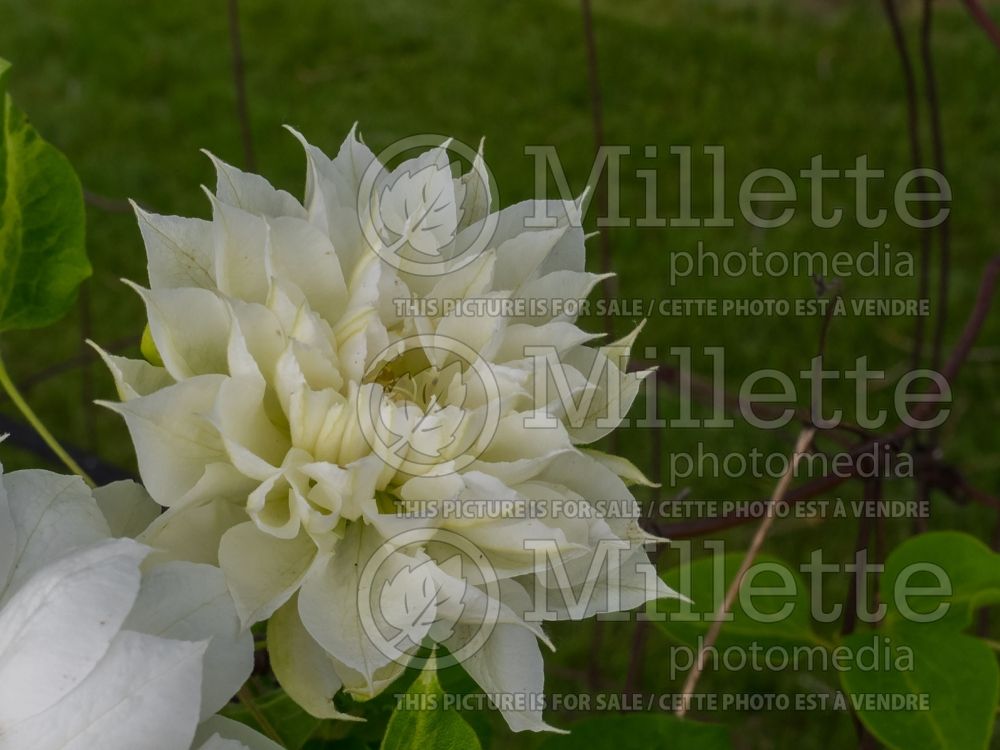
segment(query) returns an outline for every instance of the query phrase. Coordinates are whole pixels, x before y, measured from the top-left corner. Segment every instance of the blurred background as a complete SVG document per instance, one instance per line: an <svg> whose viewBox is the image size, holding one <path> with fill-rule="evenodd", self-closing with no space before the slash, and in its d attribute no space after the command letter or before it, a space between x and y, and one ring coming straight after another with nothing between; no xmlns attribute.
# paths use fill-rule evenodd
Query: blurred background
<svg viewBox="0 0 1000 750"><path fill-rule="evenodd" d="M120 278L146 282L144 250L126 197L157 213L208 216L210 206L198 186L215 178L202 147L239 166L246 166L248 137L255 170L301 197L305 162L299 144L281 126L292 125L331 154L355 123L375 152L405 135L442 132L474 145L482 138L503 206L535 194L534 161L523 149L540 143L555 146L574 193L584 189L595 149L595 95L598 91L604 143L632 147L622 162L622 214L641 217L646 199L636 169L656 168L658 215L677 217L681 177L671 145L693 147L692 213L704 217L712 213L713 185L704 145L726 146L726 198L733 227L613 227L606 234L620 298L650 300L677 298L813 298L817 287L808 276L669 278L670 253L695 252L699 241L710 251L859 252L881 242L917 258L922 237L891 211L885 225L867 230L853 220L854 185L830 180L824 201L847 214L838 228L818 229L809 221L809 192L797 175L819 153L829 168L848 169L861 154L888 178L871 186L870 206L891 208L895 181L912 166L901 60L881 3L868 0L594 0L591 19L596 56L590 59L580 3L569 0L431 2L334 0L239 0L248 133L242 133L234 82L231 5L223 0L135 4L124 0L0 0L0 56L12 62L11 92L42 134L68 155L88 192L88 247L95 270L67 323L44 331L8 335L3 343L13 375L45 422L105 480L135 473L134 455L122 421L89 402L114 396L111 378L83 340L91 338L113 352L136 356L144 321L142 305ZM936 2L932 40L943 142L951 191L951 290L945 353L968 317L985 262L1000 248L1000 54L958 2ZM653 314L637 342L637 355L667 365L658 397L661 416L677 417L681 407L669 347L693 347L693 371L708 377L713 366L703 347L725 349L725 382L735 391L748 373L766 366L796 377L816 351L821 317L666 317ZM675 476L670 457L686 453L789 452L798 429L757 431L739 421L730 429L623 429L614 447L664 484L661 490L642 490L643 501L676 497L749 500L767 497L775 480L767 477ZM646 628L637 665L633 623L556 627L559 652L547 658L547 691L678 691L661 656L670 641L662 631ZM943 460L956 463L969 484L1000 493L1000 318L988 320L954 388L954 409L940 436ZM888 379L872 388L874 405L891 405L892 384L909 365L913 317L845 317L832 320L826 348L829 366L846 370L862 355ZM845 747L855 743L851 715L832 711L792 713L741 711L698 716L731 725L740 748ZM797 180L796 216L781 228L761 230L738 218L738 188L744 176L761 167L781 168ZM854 548L854 519L794 519L777 525L766 550L796 564L820 546L831 559L847 559ZM836 688L835 674L752 674L720 672L704 676L700 690L740 692ZM930 528L958 528L988 539L997 512L932 491ZM914 297L917 275L843 278L841 292L846 299ZM14 435L1 452L8 469L52 464L6 401L1 408ZM898 3L923 109L925 89L919 66L919 2ZM539 738L511 735L494 728L494 747L532 747ZM834 384L829 407L854 408L853 384ZM723 533L733 552L745 548L750 528ZM887 484L885 497L913 498L913 482ZM621 315L610 320L615 334L625 335L641 318ZM910 532L908 519L887 526L888 544ZM825 496L857 499L864 490L855 482ZM588 265L601 270L600 238L590 239ZM838 581L825 592L831 601L842 601L846 582ZM548 720L567 727L584 716L570 712ZM924 159L931 159L927 120L922 118ZM609 323L592 315L584 327L603 331ZM658 158L643 156L655 144Z"/></svg>

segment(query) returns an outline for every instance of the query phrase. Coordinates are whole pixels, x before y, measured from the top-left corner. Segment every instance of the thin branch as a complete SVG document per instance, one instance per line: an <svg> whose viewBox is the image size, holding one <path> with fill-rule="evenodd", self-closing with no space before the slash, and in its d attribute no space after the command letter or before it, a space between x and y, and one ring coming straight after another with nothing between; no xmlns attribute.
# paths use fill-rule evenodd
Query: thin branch
<svg viewBox="0 0 1000 750"><path fill-rule="evenodd" d="M586 56L589 96L591 107L592 124L595 158L599 157L600 151L605 142L603 116L603 99L600 85L597 47L592 15L591 0L581 0L581 8ZM594 188L594 197L597 208L598 229L601 251L601 270L605 275L612 272L612 251L608 226L601 226L600 219L608 216L608 192L604 180L598 180ZM602 281L602 292L605 302L615 295L614 276ZM607 315L605 319L605 330L610 338L613 334L613 316Z"/></svg>
<svg viewBox="0 0 1000 750"><path fill-rule="evenodd" d="M837 301L840 297L841 282L838 278L831 286L829 290L833 292L829 299L832 304L827 305L827 309L822 321L817 350L817 355L821 362L825 355L828 335L836 306Z"/></svg>
<svg viewBox="0 0 1000 750"><path fill-rule="evenodd" d="M900 61L906 94L907 122L912 169L921 169L923 165L919 123L918 95L915 75L898 11L896 0L883 0L883 5ZM931 235L925 228L920 231L921 248L918 263L918 299L927 299L929 292L929 266L931 250ZM914 323L911 369L919 369L923 355L925 332L925 324L923 316L916 316ZM929 216L929 207L926 202L920 202L921 220L927 220ZM926 181L921 179L921 185Z"/></svg>
<svg viewBox="0 0 1000 750"><path fill-rule="evenodd" d="M777 484L767 506L767 511L757 530L738 570L726 593L724 600L699 650L695 665L689 673L682 690L681 704L676 711L677 718L683 718L689 710L695 687L704 669L708 651L712 648L720 633L725 615L731 610L744 578L757 556L776 517L775 508L783 502L798 463L811 444L815 431L815 427L808 427L800 432L789 466Z"/></svg>
<svg viewBox="0 0 1000 750"><path fill-rule="evenodd" d="M631 646L631 652L629 665L623 690L624 694L631 694L637 691L642 679L644 660L644 654L650 630L650 623L645 620L639 620L635 626ZM650 455L651 478L655 485L651 493L651 502L654 507L658 505L661 497L662 477L662 429L655 429L652 433L650 444ZM651 560L655 567L658 560L661 547L655 547L650 554Z"/></svg>
<svg viewBox="0 0 1000 750"><path fill-rule="evenodd" d="M651 625L649 621L643 620L636 622L633 632L629 665L623 690L624 695L630 695L636 693L642 678L644 659L644 652L648 641Z"/></svg>
<svg viewBox="0 0 1000 750"><path fill-rule="evenodd" d="M83 192L85 202L89 205L104 211L111 213L131 213L133 209L128 201L110 197L85 189Z"/></svg>
<svg viewBox="0 0 1000 750"><path fill-rule="evenodd" d="M17 408L50 450L70 471L79 476L91 487L96 487L95 482L89 475L55 437L36 413L27 402L12 379L1 356L0 359L0 385Z"/></svg>
<svg viewBox="0 0 1000 750"><path fill-rule="evenodd" d="M932 154L934 168L940 175L946 175L945 160L940 108L932 45L933 15L933 0L923 0L923 8L921 30L921 51L924 79L925 95L929 112ZM935 329L933 334L931 368L937 370L940 364L948 315L951 253L950 242L950 210L939 224L939 269ZM936 431L932 437L932 445L936 444Z"/></svg>
<svg viewBox="0 0 1000 750"><path fill-rule="evenodd" d="M236 101L236 112L240 127L244 161L244 168L250 171L254 171L256 167L253 140L246 89L245 74L245 66L240 29L239 8L239 0L228 0L228 19L232 66L233 83Z"/></svg>
<svg viewBox="0 0 1000 750"><path fill-rule="evenodd" d="M602 652L604 641L605 622L597 617L593 622L592 629L591 650L586 673L588 687L593 692L598 692L602 683L602 678L600 656Z"/></svg>
<svg viewBox="0 0 1000 750"><path fill-rule="evenodd" d="M990 310L1000 274L1000 256L994 256L985 266L981 275L980 285L972 312L948 360L940 372L948 384L954 381L974 343ZM932 407L924 402L915 409L915 413L927 413Z"/></svg>
<svg viewBox="0 0 1000 750"><path fill-rule="evenodd" d="M984 322L990 311L1000 274L1000 256L995 256L986 265L981 275L981 282L975 303L961 334L948 359L940 372L946 382L953 383L967 358ZM667 538L676 539L695 537L738 526L753 519L742 513L731 512L724 515L669 525L655 524L657 533ZM849 452L853 458L865 453L884 450L896 451L906 438L916 431L913 422L926 420L934 406L933 402L921 402L912 410L910 423L900 425L896 430L888 435L875 437L860 444ZM854 470L840 475L828 474L805 483L788 492L786 501L792 503L818 496L837 487L852 478Z"/></svg>
<svg viewBox="0 0 1000 750"><path fill-rule="evenodd" d="M979 0L962 0L967 10L973 18L984 31L992 43L1000 50L1000 29L980 3Z"/></svg>
<svg viewBox="0 0 1000 750"><path fill-rule="evenodd" d="M98 359L97 353L90 346L81 349L79 354L56 364L42 369L22 379L21 388L22 392L29 393L36 387L45 382L64 373L86 366ZM140 345L141 337L129 336L120 338L103 347L108 353L117 354ZM5 396L0 393L0 404Z"/></svg>
<svg viewBox="0 0 1000 750"><path fill-rule="evenodd" d="M848 591L844 608L844 618L841 629L841 634L845 636L852 634L856 625L858 610L860 604L858 597L859 584L867 575L867 569L859 566L849 581ZM856 555L869 549L873 518L866 513L862 513L858 519L858 528L855 549Z"/></svg>
<svg viewBox="0 0 1000 750"><path fill-rule="evenodd" d="M238 690L237 696L240 702L244 705L263 731L269 738L282 745L284 741L273 725L257 704L255 698L248 685L245 685Z"/></svg>
<svg viewBox="0 0 1000 750"><path fill-rule="evenodd" d="M721 405L729 415L742 418L744 406L739 396L723 389L712 379L695 373L683 372L669 364L651 360L635 359L630 364L630 370L641 370L656 366L655 376L658 382L667 385L675 385L681 381L682 376L686 379L692 397L705 404L714 408L718 400L717 396L721 398ZM854 445L842 432L864 438L873 438L877 435L872 431L843 419L838 425L824 430L823 434L832 438L842 445ZM770 419L780 418L790 408L794 408L792 403L769 402L753 403L752 411L755 416ZM794 414L795 420L805 425L813 423L809 408L795 408Z"/></svg>
<svg viewBox="0 0 1000 750"><path fill-rule="evenodd" d="M862 551L866 562L872 556L873 567L876 571L884 552L882 548L881 530L878 526L878 518L863 512L858 521L858 532L855 547L856 561L860 560ZM872 601L860 601L858 597L861 582L866 580L868 575L868 567L862 564L856 570L849 583L849 591L844 609L845 615L841 631L842 635L851 635L856 625L858 610L862 603L867 607ZM865 499L878 503L884 499L881 477L875 476L865 482ZM875 585L871 591L865 586L868 595L877 603L879 598L877 573L875 573ZM874 555L870 554L873 530L876 536Z"/></svg>
<svg viewBox="0 0 1000 750"><path fill-rule="evenodd" d="M81 368L80 375L80 382L81 386L80 395L88 449L93 452L99 452L96 412L92 407L95 397L95 386L92 366L86 365ZM78 347L78 356L82 356L91 349L86 342L92 339L92 320L90 287L89 283L83 283L80 288L78 299L80 330L81 335Z"/></svg>

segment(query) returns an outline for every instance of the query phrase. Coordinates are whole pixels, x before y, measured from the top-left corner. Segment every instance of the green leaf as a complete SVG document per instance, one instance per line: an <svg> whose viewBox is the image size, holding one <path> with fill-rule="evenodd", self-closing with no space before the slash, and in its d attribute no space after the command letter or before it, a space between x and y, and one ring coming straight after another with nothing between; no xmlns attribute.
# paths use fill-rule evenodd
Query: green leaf
<svg viewBox="0 0 1000 750"><path fill-rule="evenodd" d="M402 698L403 705L397 707L390 718L381 746L382 750L422 750L429 747L438 750L480 750L481 746L476 733L457 711L443 706L445 696L437 677L433 660L417 678Z"/></svg>
<svg viewBox="0 0 1000 750"><path fill-rule="evenodd" d="M865 726L882 742L897 750L978 750L988 748L1000 689L1000 670L991 649L978 639L958 633L924 625L905 624L898 626L887 636L892 649L911 648L913 655L912 669L900 669L898 663L888 668L875 669L859 668L857 662L852 660L852 669L841 673L842 684L855 703L855 709ZM877 635L869 632L855 634L845 639L845 645L855 651L865 645L870 647ZM909 708L878 703L894 696L914 696L918 702Z"/></svg>
<svg viewBox="0 0 1000 750"><path fill-rule="evenodd" d="M791 644L824 644L811 628L809 595L806 584L794 569L774 557L760 556L748 572L731 612L732 619L724 622L716 644L720 648L758 644L764 647ZM671 569L664 577L665 583L693 600L690 604L674 598L659 600L656 605L659 612L666 614L667 619L658 623L669 635L688 646L696 647L699 636L704 636L712 624L714 612L718 611L727 590L742 563L743 555L736 553L720 557L714 556L698 559L690 564Z"/></svg>
<svg viewBox="0 0 1000 750"><path fill-rule="evenodd" d="M0 60L0 217L0 331L35 328L50 324L63 316L73 303L79 286L92 272L85 251L85 213L81 185L69 161L56 149L44 141L30 125L25 115L15 107L6 90L6 76L10 66L6 61Z"/></svg>
<svg viewBox="0 0 1000 750"><path fill-rule="evenodd" d="M979 540L967 534L956 532L933 532L913 537L896 548L886 562L882 586L887 605L887 626L910 619L914 613L919 616L932 615L944 604L948 608L939 610L942 615L929 624L960 630L971 624L973 612L979 607L1000 601L1000 557ZM921 589L927 593L903 596L907 589Z"/></svg>
<svg viewBox="0 0 1000 750"><path fill-rule="evenodd" d="M281 689L255 699L255 706L281 738L283 746L288 750L300 750L315 733L322 721L310 715L302 709ZM267 734L265 728L261 726L253 712L241 703L232 703L223 709L222 713L228 717L246 724L258 731Z"/></svg>
<svg viewBox="0 0 1000 750"><path fill-rule="evenodd" d="M668 714L638 714L601 717L580 722L571 726L569 735L552 735L541 745L540 750L575 750L581 747L593 750L727 750L732 747L727 729L723 726L698 723L686 719L682 720Z"/></svg>

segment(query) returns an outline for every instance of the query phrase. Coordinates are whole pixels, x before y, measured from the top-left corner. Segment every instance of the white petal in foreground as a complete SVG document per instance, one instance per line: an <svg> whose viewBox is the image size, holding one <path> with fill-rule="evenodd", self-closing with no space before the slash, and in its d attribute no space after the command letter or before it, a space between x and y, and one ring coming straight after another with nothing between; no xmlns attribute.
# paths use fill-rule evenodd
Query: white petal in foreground
<svg viewBox="0 0 1000 750"><path fill-rule="evenodd" d="M199 716L203 655L207 644L166 640L143 634L122 632L114 641L106 656L80 685L56 706L28 720L0 729L0 747L4 750L135 750L140 747L160 750L188 750L193 739Z"/></svg>
<svg viewBox="0 0 1000 750"><path fill-rule="evenodd" d="M135 538L145 531L148 527L162 512L162 507L155 503L142 486L132 480L123 480L100 487L93 491L93 495L107 523L112 536Z"/></svg>
<svg viewBox="0 0 1000 750"><path fill-rule="evenodd" d="M90 491L79 477L59 475L48 471L26 470L3 475L2 480L6 493L15 541L14 563L6 588L0 590L0 606L34 573L46 564L64 555L75 548L82 547L104 540L109 536L108 527Z"/></svg>
<svg viewBox="0 0 1000 750"><path fill-rule="evenodd" d="M199 750L285 750L280 746L241 723L219 716L215 716L202 723L197 732L193 747Z"/></svg>
<svg viewBox="0 0 1000 750"><path fill-rule="evenodd" d="M201 717L208 717L223 708L249 677L253 666L253 640L250 632L242 629L221 571L215 567L184 562L171 562L153 568L143 576L141 589L132 612L123 625L126 629L174 640L193 641L209 640L204 660Z"/></svg>
<svg viewBox="0 0 1000 750"><path fill-rule="evenodd" d="M78 686L105 656L137 597L140 583L139 564L148 550L128 539L105 542L44 567L25 583L0 611L0 728L33 716L57 703ZM28 743L9 747L36 747Z"/></svg>
<svg viewBox="0 0 1000 750"><path fill-rule="evenodd" d="M11 575L17 558L17 535L9 505L8 496L2 482L0 482L0 592L4 591Z"/></svg>

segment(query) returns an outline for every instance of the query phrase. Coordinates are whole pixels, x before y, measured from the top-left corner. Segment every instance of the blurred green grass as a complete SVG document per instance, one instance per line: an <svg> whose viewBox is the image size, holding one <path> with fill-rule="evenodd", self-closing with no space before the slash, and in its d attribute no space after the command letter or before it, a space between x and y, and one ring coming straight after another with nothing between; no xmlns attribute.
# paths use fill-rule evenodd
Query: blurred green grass
<svg viewBox="0 0 1000 750"><path fill-rule="evenodd" d="M407 3L245 0L241 5L251 115L259 170L277 184L300 194L304 163L298 144L280 126L291 123L316 144L334 151L355 120L374 149L413 133L445 133L474 144L483 136L504 205L533 195L533 162L522 150L526 144L554 144L575 190L584 187L593 149L579 7L570 0ZM644 204L636 168L659 167L659 214L677 216L677 163L668 146L716 144L727 147L727 205L734 214L739 181L757 167L776 167L795 175L819 152L829 167L849 168L860 153L893 179L910 168L899 62L876 2L813 2L791 6L775 2L674 0L670 2L597 0L595 15L607 143L631 145L621 203L626 215L638 215ZM43 134L68 154L89 190L116 198L131 197L158 212L206 216L207 204L197 185L214 179L201 147L239 165L241 150L231 77L225 5L190 1L138 5L122 0L3 0L0 55L14 62L12 92ZM96 270L77 313L48 331L11 335L5 343L11 368L55 434L120 466L134 466L129 440L118 418L95 407L81 408L89 397L112 397L110 379L81 343L83 330L103 345L125 344L132 354L144 321L140 303L118 279L145 280L143 249L132 217L89 208L89 250ZM953 208L953 272L949 340L953 341L971 306L983 262L1000 247L1000 222L996 221L1000 176L1000 58L959 8L948 5L938 10L935 41ZM670 287L667 271L670 252L691 251L700 239L712 250L858 251L880 241L917 254L918 235L893 216L879 229L863 229L847 218L837 229L819 230L809 224L807 193L801 189L796 219L783 228L761 232L740 221L731 229L611 229L620 296L647 300L668 297L810 297L809 278L692 278ZM760 366L794 374L805 367L816 346L819 322L816 318L652 317L638 344L656 348L664 360L669 347L724 347L730 388ZM958 383L943 450L975 484L995 493L1000 487L996 424L1000 415L1000 317L993 315ZM845 369L864 354L871 368L897 372L905 366L912 319L837 318L827 347L830 364ZM740 748L844 746L854 734L846 715L734 715ZM669 430L663 436L661 462L668 468L671 453L696 450L698 442L719 453L788 450L796 428L764 433L739 425L731 430ZM853 521L830 519L823 524L791 521L780 524L768 548L796 562L816 546L844 559L853 545ZM555 627L560 653L549 659L549 684L554 691L583 689L574 682L589 662L591 625ZM671 483L667 477L664 498L690 484L695 498L766 497L772 480L703 477ZM810 689L812 677L760 675L706 676L705 690ZM621 689L631 625L607 624L602 659L610 688ZM931 526L981 531L991 514L937 497ZM911 297L916 278L847 278L847 297ZM646 470L653 466L648 430L624 429L618 447ZM666 641L652 634L643 689L659 692L675 691L656 655ZM697 160L692 199L695 215L709 215L712 197L709 168ZM826 205L852 206L853 194L845 181L831 182ZM39 459L6 445L3 458L9 469L38 464ZM890 186L873 191L872 206L891 206ZM907 498L913 487L904 482L888 486L887 496ZM82 355L88 366L59 372L59 365ZM839 387L837 407L852 408L851 390ZM663 395L664 415L677 416L676 399ZM659 147L656 161L640 158L646 144ZM707 373L712 363L696 353L695 370ZM589 263L598 269L598 243L592 239ZM639 320L615 319L619 335ZM902 520L888 529L893 537L907 533ZM843 497L858 497L860 486L848 484ZM728 534L738 549L745 531Z"/></svg>

